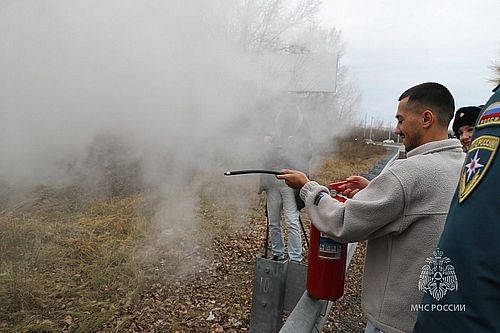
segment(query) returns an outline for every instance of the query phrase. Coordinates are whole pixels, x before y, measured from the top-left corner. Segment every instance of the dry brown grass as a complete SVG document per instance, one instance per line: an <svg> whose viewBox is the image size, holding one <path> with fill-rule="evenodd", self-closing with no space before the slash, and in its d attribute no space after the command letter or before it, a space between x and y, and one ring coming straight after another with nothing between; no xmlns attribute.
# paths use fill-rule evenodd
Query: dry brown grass
<svg viewBox="0 0 500 333"><path fill-rule="evenodd" d="M325 185L332 182L345 180L346 177L353 175L359 175L363 173L367 173L371 167L379 161L384 156L388 154L388 151L379 146L373 145L368 145L361 143L345 143L340 146L337 152L333 154L333 158L328 158L322 163L320 169L314 174L314 179L320 183Z"/></svg>
<svg viewBox="0 0 500 333"><path fill-rule="evenodd" d="M92 201L85 204L80 211L70 212L67 208L67 202L61 201L42 200L29 209L6 211L0 216L0 314L1 330L10 330L22 332L54 332L62 330L88 332L97 328L107 320L118 304L131 301L142 287L143 276L133 252L145 236L146 226L144 217L137 212L144 204L144 199L137 195L104 202Z"/></svg>
<svg viewBox="0 0 500 333"><path fill-rule="evenodd" d="M234 330L238 331L248 325L253 257L261 248L262 230L255 227L256 221L262 221L262 197L246 197L253 202L247 216L237 216L203 196L196 214L200 221L197 231L187 230L176 239L176 249L163 247L155 242L160 242L161 227L154 223L155 207L151 200L140 194L97 200L80 196L74 188L59 190L44 188L33 198L16 207L0 212L0 332L103 332L175 330L186 331L216 331L224 327L233 327L236 318L244 325ZM352 174L364 173L387 152L382 148L364 145L343 145L335 155L335 159L326 160L313 178L324 184L341 180ZM219 304L226 304L228 310L238 312L216 315L227 322L205 322L207 303L210 307L215 301ZM193 273L185 279L190 286L185 286L175 279L186 266L201 261L207 268ZM232 223L235 218L248 221L244 225ZM196 239L194 249L186 239ZM151 326L140 329L138 323ZM153 308L158 309L156 318Z"/></svg>

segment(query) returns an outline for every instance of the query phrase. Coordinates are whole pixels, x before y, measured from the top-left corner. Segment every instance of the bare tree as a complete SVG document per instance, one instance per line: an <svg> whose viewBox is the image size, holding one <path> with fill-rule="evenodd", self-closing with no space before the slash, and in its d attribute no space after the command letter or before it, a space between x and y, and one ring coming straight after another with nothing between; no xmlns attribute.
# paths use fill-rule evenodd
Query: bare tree
<svg viewBox="0 0 500 333"><path fill-rule="evenodd" d="M500 84L500 65L498 62L497 64L490 66L490 67L493 72L493 76L490 80L491 82L496 84Z"/></svg>
<svg viewBox="0 0 500 333"><path fill-rule="evenodd" d="M335 54L341 56L343 56L345 49L344 44L341 39L341 32L334 27L330 29L323 28L314 22L311 22L308 26L297 33L292 37L290 42L299 49L305 50L317 53L324 53Z"/></svg>
<svg viewBox="0 0 500 333"><path fill-rule="evenodd" d="M495 84L500 84L500 60L498 60L494 62L490 67L493 73L492 77L489 81Z"/></svg>
<svg viewBox="0 0 500 333"><path fill-rule="evenodd" d="M291 75L290 79L298 84L291 83L288 90L295 92L308 120L320 128L316 130L326 130L330 132L332 128L345 128L347 123L353 120L360 99L360 95L355 85L350 79L346 69L339 65L344 52L344 45L341 40L341 32L334 28L329 29L319 26L317 14L321 2L317 0L238 0L232 3L232 12L234 17L230 18L230 30L232 38L241 48L245 52L249 52L256 56L265 55L270 57L263 62L268 64L275 54L279 64L271 69L278 71L288 71ZM315 62L321 63L324 68L316 78L309 70L308 65ZM325 72L332 73L329 77L332 84L325 84ZM302 87L305 82L313 83L314 88L310 89ZM275 83L280 75L273 75ZM327 87L324 89L314 89L318 87ZM278 55L284 55L281 59ZM303 80L306 75L307 79Z"/></svg>
<svg viewBox="0 0 500 333"><path fill-rule="evenodd" d="M335 104L333 110L335 110L335 118L339 121L346 122L352 120L354 116L358 113L359 109L357 108L361 101L361 95L359 91L355 85L351 82L342 82L338 84L337 97L336 95Z"/></svg>
<svg viewBox="0 0 500 333"><path fill-rule="evenodd" d="M239 43L244 50L250 50L259 52L264 51L274 51L280 48L284 34L304 24L313 22L317 19L316 15L321 2L318 0L239 0L237 3L236 13L238 18L235 25L235 29L239 34Z"/></svg>

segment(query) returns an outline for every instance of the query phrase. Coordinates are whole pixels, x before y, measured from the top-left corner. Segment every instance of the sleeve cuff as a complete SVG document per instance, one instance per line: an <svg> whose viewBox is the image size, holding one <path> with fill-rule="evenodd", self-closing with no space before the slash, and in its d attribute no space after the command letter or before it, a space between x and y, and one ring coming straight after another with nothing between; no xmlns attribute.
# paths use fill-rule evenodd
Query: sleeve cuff
<svg viewBox="0 0 500 333"><path fill-rule="evenodd" d="M308 199L306 199L312 195L315 196L320 192L324 192L329 193L328 189L314 181L309 181L301 188L300 193L300 197L307 205Z"/></svg>

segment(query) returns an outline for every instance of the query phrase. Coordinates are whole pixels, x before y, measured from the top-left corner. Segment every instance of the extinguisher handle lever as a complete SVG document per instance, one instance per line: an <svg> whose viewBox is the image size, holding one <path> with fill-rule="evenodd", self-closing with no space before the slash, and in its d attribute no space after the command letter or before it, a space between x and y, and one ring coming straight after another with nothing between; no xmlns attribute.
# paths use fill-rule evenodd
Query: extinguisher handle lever
<svg viewBox="0 0 500 333"><path fill-rule="evenodd" d="M347 181L334 182L329 184L328 187L330 190L334 190L338 192L340 192L344 189L339 187L342 186L346 184L353 183L357 183L357 181L353 180L345 180Z"/></svg>

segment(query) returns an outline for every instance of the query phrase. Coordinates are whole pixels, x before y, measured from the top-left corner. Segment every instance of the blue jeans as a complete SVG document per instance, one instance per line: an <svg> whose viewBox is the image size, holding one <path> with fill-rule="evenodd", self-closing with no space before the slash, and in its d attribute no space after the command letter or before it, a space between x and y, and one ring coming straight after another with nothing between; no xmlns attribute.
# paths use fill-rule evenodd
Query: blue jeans
<svg viewBox="0 0 500 333"><path fill-rule="evenodd" d="M364 333L383 333L383 332L377 329L371 322L367 321L367 324Z"/></svg>
<svg viewBox="0 0 500 333"><path fill-rule="evenodd" d="M273 186L267 190L267 206L269 222L269 229L272 246L272 250L273 256L277 256L284 259L284 249L285 249L281 225L281 212L283 209L283 214L285 219L288 238L288 252L290 260L298 261L302 261L302 249L301 232L299 218L299 213L295 199L294 191L282 182Z"/></svg>

